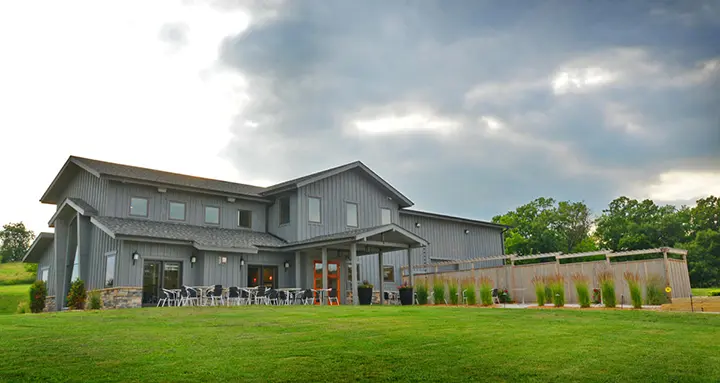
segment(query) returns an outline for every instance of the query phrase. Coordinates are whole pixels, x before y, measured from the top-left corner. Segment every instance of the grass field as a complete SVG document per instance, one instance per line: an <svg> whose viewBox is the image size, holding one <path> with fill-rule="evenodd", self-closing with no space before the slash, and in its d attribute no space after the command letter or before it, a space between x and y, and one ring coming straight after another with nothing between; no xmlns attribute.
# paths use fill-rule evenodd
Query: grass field
<svg viewBox="0 0 720 383"><path fill-rule="evenodd" d="M692 288L692 292L693 296L707 296L709 295L709 291L714 290L720 290L720 287L715 287L711 288Z"/></svg>
<svg viewBox="0 0 720 383"><path fill-rule="evenodd" d="M0 371L0 381L107 381L182 382L215 381L297 382L314 381L555 381L559 382L582 381L610 382L619 381L699 381L716 382L720 380L720 359L717 342L720 337L720 315L632 311L527 310L433 307L252 307L225 308L159 308L0 316L3 356Z"/></svg>
<svg viewBox="0 0 720 383"><path fill-rule="evenodd" d="M18 306L21 301L29 301L29 291L30 285L9 285L11 286L0 285L0 315L5 314L15 314Z"/></svg>
<svg viewBox="0 0 720 383"><path fill-rule="evenodd" d="M0 265L0 285L30 284L35 280L35 273L29 273L25 271L24 264L20 263L4 263Z"/></svg>

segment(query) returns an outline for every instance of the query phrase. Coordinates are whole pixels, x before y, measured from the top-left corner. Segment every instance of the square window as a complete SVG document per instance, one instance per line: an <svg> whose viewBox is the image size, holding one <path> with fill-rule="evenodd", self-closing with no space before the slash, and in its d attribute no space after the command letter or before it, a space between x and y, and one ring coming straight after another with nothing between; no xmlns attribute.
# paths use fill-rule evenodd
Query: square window
<svg viewBox="0 0 720 383"><path fill-rule="evenodd" d="M174 220L185 221L185 214L186 204L181 202L169 202L169 219Z"/></svg>
<svg viewBox="0 0 720 383"><path fill-rule="evenodd" d="M321 222L321 204L320 206L321 199L316 197L308 197L308 218L310 222L314 222L319 223Z"/></svg>
<svg viewBox="0 0 720 383"><path fill-rule="evenodd" d="M383 225L387 225L391 223L392 223L391 214L391 210L387 208L381 208L381 224Z"/></svg>
<svg viewBox="0 0 720 383"><path fill-rule="evenodd" d="M130 203L130 216L136 216L147 217L148 213L148 200L145 198L136 197L132 197Z"/></svg>
<svg viewBox="0 0 720 383"><path fill-rule="evenodd" d="M286 224L290 222L290 200L288 197L284 197L279 199L279 215L280 213L279 220L280 224Z"/></svg>
<svg viewBox="0 0 720 383"><path fill-rule="evenodd" d="M220 211L219 207L211 206L206 206L205 209L205 223L214 224L219 224L219 219Z"/></svg>
<svg viewBox="0 0 720 383"><path fill-rule="evenodd" d="M346 222L347 226L356 227L358 226L358 206L356 203L352 203L348 202L347 204L346 202Z"/></svg>
<svg viewBox="0 0 720 383"><path fill-rule="evenodd" d="M240 227L247 228L251 228L252 224L252 212L247 210L238 210L238 226Z"/></svg>
<svg viewBox="0 0 720 383"><path fill-rule="evenodd" d="M390 265L385 265L387 266L383 266L383 281L386 282L395 282L395 279L394 266Z"/></svg>

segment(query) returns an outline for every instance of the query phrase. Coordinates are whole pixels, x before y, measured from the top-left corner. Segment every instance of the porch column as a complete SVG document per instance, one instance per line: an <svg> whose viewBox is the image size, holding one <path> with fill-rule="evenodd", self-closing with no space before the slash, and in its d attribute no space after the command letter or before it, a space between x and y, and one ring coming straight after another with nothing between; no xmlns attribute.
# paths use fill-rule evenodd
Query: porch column
<svg viewBox="0 0 720 383"><path fill-rule="evenodd" d="M300 273L301 263L300 256L300 252L295 252L295 283L294 287L302 287L301 277Z"/></svg>
<svg viewBox="0 0 720 383"><path fill-rule="evenodd" d="M352 295L353 305L359 305L358 296L358 278L356 270L357 260L357 245L354 241L350 246L350 250L351 260L353 270L352 275Z"/></svg>
<svg viewBox="0 0 720 383"><path fill-rule="evenodd" d="M322 251L322 289L327 290L328 286L328 281L327 258L327 248L323 247L321 251ZM327 291L324 291L321 295L321 305L325 305L325 298Z"/></svg>
<svg viewBox="0 0 720 383"><path fill-rule="evenodd" d="M379 266L379 285L380 299L380 303L382 306L385 302L384 297L384 282L383 261L383 251L379 250L378 254Z"/></svg>
<svg viewBox="0 0 720 383"><path fill-rule="evenodd" d="M407 260L409 273L409 284L414 287L415 284L413 267L412 263L411 248L406 249L407 256Z"/></svg>

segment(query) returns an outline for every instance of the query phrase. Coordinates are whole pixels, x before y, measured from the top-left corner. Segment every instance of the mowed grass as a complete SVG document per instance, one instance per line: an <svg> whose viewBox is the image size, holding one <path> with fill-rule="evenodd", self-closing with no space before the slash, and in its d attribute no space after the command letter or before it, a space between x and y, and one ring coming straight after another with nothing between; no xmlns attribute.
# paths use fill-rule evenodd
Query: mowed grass
<svg viewBox="0 0 720 383"><path fill-rule="evenodd" d="M18 305L21 301L29 301L29 291L30 285L9 285L11 286L0 285L0 315L5 314L12 314L16 313ZM0 340L2 339L1 328L0 330Z"/></svg>
<svg viewBox="0 0 720 383"><path fill-rule="evenodd" d="M712 288L692 288L692 292L693 296L709 296L709 292L712 291L716 291L714 290L720 291L720 287L714 287Z"/></svg>
<svg viewBox="0 0 720 383"><path fill-rule="evenodd" d="M0 264L0 285L30 284L35 281L36 274L25 271L24 264L17 262L12 263L4 263Z"/></svg>
<svg viewBox="0 0 720 383"><path fill-rule="evenodd" d="M720 355L717 341L720 337L720 315L634 311L527 310L436 307L258 307L222 308L156 308L0 316L3 356L0 365L0 381L73 381L184 382L246 381L253 382L449 381L536 382L720 381Z"/></svg>

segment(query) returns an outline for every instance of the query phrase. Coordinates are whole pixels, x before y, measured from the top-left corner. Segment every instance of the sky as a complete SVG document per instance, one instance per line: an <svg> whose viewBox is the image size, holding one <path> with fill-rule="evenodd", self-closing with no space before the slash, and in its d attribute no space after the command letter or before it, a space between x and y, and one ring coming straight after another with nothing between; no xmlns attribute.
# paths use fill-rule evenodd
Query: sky
<svg viewBox="0 0 720 383"><path fill-rule="evenodd" d="M487 220L540 196L586 202L597 215L615 197L650 198L661 204L692 204L696 198L720 194L720 4L713 0L608 2L600 1L362 1L281 0L157 1L9 1L0 2L0 156L4 181L0 190L0 223L23 221L35 232L44 231L55 208L38 201L69 155L74 155L262 186L359 159L414 201L418 209Z"/></svg>

